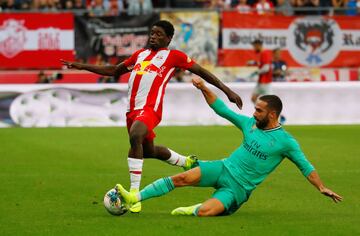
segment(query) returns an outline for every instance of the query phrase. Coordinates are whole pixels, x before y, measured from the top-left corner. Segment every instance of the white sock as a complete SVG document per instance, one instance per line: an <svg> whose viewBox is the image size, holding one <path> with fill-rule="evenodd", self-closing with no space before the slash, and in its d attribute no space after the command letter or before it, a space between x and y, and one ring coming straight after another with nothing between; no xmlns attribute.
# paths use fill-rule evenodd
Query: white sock
<svg viewBox="0 0 360 236"><path fill-rule="evenodd" d="M170 164L179 166L183 166L185 165L186 157L177 153L170 149L167 150L169 150L171 154L169 159L165 161L168 162Z"/></svg>
<svg viewBox="0 0 360 236"><path fill-rule="evenodd" d="M141 177L142 175L143 159L137 159L128 157L128 164L130 176L130 180L131 184L130 189L135 189L139 190L140 186Z"/></svg>

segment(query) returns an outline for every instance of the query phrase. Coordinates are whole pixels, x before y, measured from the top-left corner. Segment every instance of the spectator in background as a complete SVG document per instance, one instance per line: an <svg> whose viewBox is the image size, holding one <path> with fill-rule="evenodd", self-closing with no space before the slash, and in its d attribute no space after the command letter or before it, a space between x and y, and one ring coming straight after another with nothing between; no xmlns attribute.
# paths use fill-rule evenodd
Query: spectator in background
<svg viewBox="0 0 360 236"><path fill-rule="evenodd" d="M74 9L74 2L71 0L66 0L64 6L65 4L64 9L66 10L70 10Z"/></svg>
<svg viewBox="0 0 360 236"><path fill-rule="evenodd" d="M240 0L210 0L215 3L217 4L215 5L222 5L221 9L227 10L237 8L235 7L239 4Z"/></svg>
<svg viewBox="0 0 360 236"><path fill-rule="evenodd" d="M37 76L38 78L36 83L48 83L48 80L46 74L45 75L44 71L40 71Z"/></svg>
<svg viewBox="0 0 360 236"><path fill-rule="evenodd" d="M279 48L277 48L273 50L272 72L272 81L277 82L284 82L286 81L286 77L288 73L288 68L287 64L281 57L281 49ZM286 121L286 117L282 114L280 114L279 119L280 124L282 124L283 125Z"/></svg>
<svg viewBox="0 0 360 236"><path fill-rule="evenodd" d="M288 72L287 69L287 64L281 57L281 52L280 48L277 48L273 50L272 70L272 81L275 82L285 82L286 80L286 76ZM279 122L283 125L286 121L286 117L282 114L280 114L279 118Z"/></svg>
<svg viewBox="0 0 360 236"><path fill-rule="evenodd" d="M225 9L225 1L223 0L210 0L208 6L208 8L213 9Z"/></svg>
<svg viewBox="0 0 360 236"><path fill-rule="evenodd" d="M277 15L292 16L294 13L292 5L295 1L296 0L277 0L276 13Z"/></svg>
<svg viewBox="0 0 360 236"><path fill-rule="evenodd" d="M345 10L340 8L345 8L346 6L346 4L347 0L331 0L332 6L334 9L335 15L344 14L345 12Z"/></svg>
<svg viewBox="0 0 360 236"><path fill-rule="evenodd" d="M20 5L15 2L15 0L4 0L6 1L1 1L1 9L6 10L16 10L20 9Z"/></svg>
<svg viewBox="0 0 360 236"><path fill-rule="evenodd" d="M287 74L287 64L281 57L281 52L280 48L277 48L273 50L272 70L272 80L276 82L282 82L286 81L285 77Z"/></svg>
<svg viewBox="0 0 360 236"><path fill-rule="evenodd" d="M121 14L121 13L125 12L125 9L123 0L105 0L104 2L104 6L106 13L106 15L112 16L116 16Z"/></svg>
<svg viewBox="0 0 360 236"><path fill-rule="evenodd" d="M316 8L320 6L320 0L296 0L294 3L295 10L295 14L298 15L317 15L321 14L321 11L317 10ZM312 10L308 10L300 9L296 10L296 7L303 8L309 8Z"/></svg>
<svg viewBox="0 0 360 236"><path fill-rule="evenodd" d="M150 0L132 0L128 1L128 15L137 15L146 14L150 14L153 12L153 8L152 1Z"/></svg>
<svg viewBox="0 0 360 236"><path fill-rule="evenodd" d="M55 12L62 9L63 7L60 1L61 0L34 0L32 8L46 11L51 11Z"/></svg>
<svg viewBox="0 0 360 236"><path fill-rule="evenodd" d="M272 74L271 66L272 60L271 51L263 49L263 44L262 40L258 39L257 39L252 42L252 43L256 56L258 57L255 63L252 61L250 61L246 64L251 65L257 65L258 66L258 70L253 73L250 77L252 77L256 75L258 75L258 79L257 84L252 94L251 99L254 104L259 96L271 94L271 90Z"/></svg>
<svg viewBox="0 0 360 236"><path fill-rule="evenodd" d="M47 4L46 5L46 1L42 0L33 0L33 3L32 8L35 9L43 9L45 8Z"/></svg>
<svg viewBox="0 0 360 236"><path fill-rule="evenodd" d="M345 7L347 2L347 0L331 0L332 4L332 5L334 8L338 8Z"/></svg>
<svg viewBox="0 0 360 236"><path fill-rule="evenodd" d="M104 15L105 9L103 4L103 0L92 0L91 3L88 8L89 14L89 16L100 16Z"/></svg>
<svg viewBox="0 0 360 236"><path fill-rule="evenodd" d="M319 5L321 9L322 7L322 10L320 10L320 14L324 15L328 15L333 14L333 11L331 9L333 5L331 1L329 0L319 0Z"/></svg>
<svg viewBox="0 0 360 236"><path fill-rule="evenodd" d="M247 5L247 0L240 0L238 6L237 4L236 8L239 13L245 14L249 14L252 13L252 10L250 5L248 3Z"/></svg>
<svg viewBox="0 0 360 236"><path fill-rule="evenodd" d="M231 2L233 1L230 0L211 0L209 6L209 8L213 9L217 9L228 10L232 8L231 6Z"/></svg>
<svg viewBox="0 0 360 236"><path fill-rule="evenodd" d="M21 1L20 9L23 10L30 10L31 8L31 1L29 0L23 0L25 1Z"/></svg>
<svg viewBox="0 0 360 236"><path fill-rule="evenodd" d="M346 11L346 15L351 16L357 16L355 15L359 14L360 10L360 0L345 0L346 2L346 8L349 8Z"/></svg>
<svg viewBox="0 0 360 236"><path fill-rule="evenodd" d="M79 10L87 9L86 8L84 4L83 0L75 0L74 3L74 9Z"/></svg>
<svg viewBox="0 0 360 236"><path fill-rule="evenodd" d="M256 9L257 14L262 15L269 15L273 14L274 10L274 8L273 3L268 0L260 0L254 5L255 11Z"/></svg>
<svg viewBox="0 0 360 236"><path fill-rule="evenodd" d="M63 78L63 74L61 73L56 72L51 75L47 75L43 72L45 71L40 71L38 75L38 79L36 83L44 84L45 83L53 83L54 81L61 80Z"/></svg>
<svg viewBox="0 0 360 236"><path fill-rule="evenodd" d="M60 0L50 0L48 1L52 1L52 3L51 10L54 11L62 10L65 6L65 2L63 6L63 2Z"/></svg>

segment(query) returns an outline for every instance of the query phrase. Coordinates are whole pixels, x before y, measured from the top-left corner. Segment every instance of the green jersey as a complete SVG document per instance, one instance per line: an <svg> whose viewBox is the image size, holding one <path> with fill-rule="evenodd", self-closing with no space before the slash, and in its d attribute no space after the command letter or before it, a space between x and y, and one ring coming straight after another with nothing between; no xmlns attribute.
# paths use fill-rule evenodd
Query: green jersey
<svg viewBox="0 0 360 236"><path fill-rule="evenodd" d="M228 158L224 159L224 165L237 182L241 185L249 192L256 188L281 162L285 158L290 159L301 171L303 175L307 177L314 169L301 150L297 141L280 126L276 128L268 130L264 130L256 128L256 121L254 117L249 117L242 115L236 113L227 107L221 99L217 98L217 100L209 106L219 115L228 120L236 126L243 132L244 138L243 142L240 147L235 150Z"/></svg>

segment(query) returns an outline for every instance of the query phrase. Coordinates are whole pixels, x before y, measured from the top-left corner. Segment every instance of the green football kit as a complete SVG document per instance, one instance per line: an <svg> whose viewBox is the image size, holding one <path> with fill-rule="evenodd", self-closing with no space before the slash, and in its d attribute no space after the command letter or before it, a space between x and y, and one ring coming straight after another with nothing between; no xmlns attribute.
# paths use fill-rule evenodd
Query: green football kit
<svg viewBox="0 0 360 236"><path fill-rule="evenodd" d="M204 187L214 187L216 190L212 197L217 199L223 203L225 208L224 214L231 214L237 210L247 200L251 193L281 162L285 158L291 160L300 170L306 178L314 169L301 150L297 141L280 126L273 129L265 130L256 128L256 121L254 117L248 117L237 113L228 108L222 100L218 98L210 106L216 113L231 122L243 132L244 140L240 147L235 150L228 158L217 161L199 161L199 165L201 170L201 178L199 186Z"/></svg>

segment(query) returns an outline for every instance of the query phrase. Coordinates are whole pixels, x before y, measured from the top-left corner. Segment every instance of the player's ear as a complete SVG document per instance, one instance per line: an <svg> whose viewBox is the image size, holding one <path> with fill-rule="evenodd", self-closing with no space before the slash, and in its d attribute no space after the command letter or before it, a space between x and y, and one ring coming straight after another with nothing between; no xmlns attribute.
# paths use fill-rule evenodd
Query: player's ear
<svg viewBox="0 0 360 236"><path fill-rule="evenodd" d="M172 39L172 36L167 36L168 41L167 39L167 45L169 45Z"/></svg>
<svg viewBox="0 0 360 236"><path fill-rule="evenodd" d="M269 114L270 119L274 120L272 119L277 119L277 115L275 110L271 110L270 109Z"/></svg>

